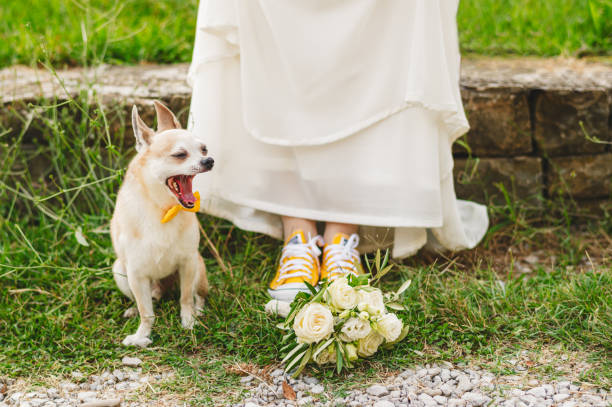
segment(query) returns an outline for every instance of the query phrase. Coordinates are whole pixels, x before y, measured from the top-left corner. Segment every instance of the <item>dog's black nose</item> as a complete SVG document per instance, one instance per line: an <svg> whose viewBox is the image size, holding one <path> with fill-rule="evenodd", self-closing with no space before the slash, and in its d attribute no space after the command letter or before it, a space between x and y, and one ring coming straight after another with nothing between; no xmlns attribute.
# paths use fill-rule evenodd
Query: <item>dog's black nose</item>
<svg viewBox="0 0 612 407"><path fill-rule="evenodd" d="M204 169L209 170L213 168L214 164L214 159L211 157L207 157L209 158L202 159L200 163Z"/></svg>

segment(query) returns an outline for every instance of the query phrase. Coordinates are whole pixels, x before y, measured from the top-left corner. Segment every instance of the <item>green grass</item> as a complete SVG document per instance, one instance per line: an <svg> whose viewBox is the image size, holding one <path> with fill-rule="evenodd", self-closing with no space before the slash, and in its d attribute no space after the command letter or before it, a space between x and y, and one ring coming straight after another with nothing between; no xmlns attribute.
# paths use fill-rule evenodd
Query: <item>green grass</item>
<svg viewBox="0 0 612 407"><path fill-rule="evenodd" d="M142 351L121 347L121 340L136 329L137 319L123 320L121 314L130 305L114 285L110 268L114 258L107 227L124 168L132 151L121 143L125 126L121 126L118 134L110 134L106 123L125 111L104 111L73 101L58 107L48 102L31 107L17 133L0 130L0 376L36 377L65 374L73 370L96 371L117 365L122 355L140 355L145 361L145 370L168 366L178 372L177 381L169 386L170 391L198 390L197 401L207 403L236 390L237 378L226 371L226 366L245 361L262 366L278 363L279 332L274 327L276 321L264 314L265 286L272 276L279 253L279 243L269 238L237 229L227 222L204 216L199 218L232 272L222 272L204 242L201 250L207 262L212 289L204 313L192 333L181 329L176 295L156 305L157 320L152 335L153 347ZM405 322L412 328L406 340L391 351L384 351L375 362L365 362L358 368L362 377L374 377L382 371L440 359L458 362L485 361L502 374L515 372L506 361L524 348L537 353L543 349L559 348L562 353L579 353L594 364L581 378L592 383L609 386L612 380L612 266L607 238L612 234L610 217L577 229L552 216L534 221L529 210L520 205L489 206L495 224L479 250L445 260L420 257L399 265L384 280L384 288L395 288L406 278L414 280L404 300L409 307ZM550 250L529 278L514 271L513 258L537 249ZM358 378L344 374L338 378L326 377L340 392ZM543 364L542 374L560 375L552 363ZM75 234L80 227L89 246L78 244ZM26 150L20 147L26 138L37 147ZM584 263L585 252L596 261L594 267ZM552 267L548 256L557 256ZM325 378L330 372L316 373Z"/></svg>
<svg viewBox="0 0 612 407"><path fill-rule="evenodd" d="M559 55L572 56L595 55L612 55L612 2L605 0L461 0L458 19L462 52L482 54L504 55L508 54L525 55L541 55L550 56Z"/></svg>
<svg viewBox="0 0 612 407"><path fill-rule="evenodd" d="M58 67L98 63L102 62L114 64L148 62L170 63L190 61L196 24L197 0L129 0L125 1L111 0L5 0L0 3L0 67L19 63L29 65L46 62ZM461 0L458 18L462 51L469 53L503 55L612 55L612 6L608 0Z"/></svg>

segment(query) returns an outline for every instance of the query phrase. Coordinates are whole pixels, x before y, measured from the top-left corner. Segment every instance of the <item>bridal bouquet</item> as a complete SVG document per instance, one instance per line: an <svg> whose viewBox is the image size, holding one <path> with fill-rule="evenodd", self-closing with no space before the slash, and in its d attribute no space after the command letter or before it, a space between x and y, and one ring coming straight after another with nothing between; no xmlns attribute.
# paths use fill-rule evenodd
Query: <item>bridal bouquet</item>
<svg viewBox="0 0 612 407"><path fill-rule="evenodd" d="M375 277L370 279L373 265L366 261L370 273L339 278L330 283L324 281L318 291L309 285L310 293L300 293L291 304L290 310L284 322L278 327L287 331L282 340L281 353L286 354L281 362L286 363L286 371L293 372L296 377L309 362L319 365L334 364L338 373L344 368L351 368L358 359L373 356L381 346L390 347L401 340L406 336L408 329L393 311L401 311L406 308L398 302L400 295L411 285L408 279L395 293L384 293L379 289L371 286L390 270L391 266L387 266L388 252L381 264L379 251L374 261L377 272Z"/></svg>

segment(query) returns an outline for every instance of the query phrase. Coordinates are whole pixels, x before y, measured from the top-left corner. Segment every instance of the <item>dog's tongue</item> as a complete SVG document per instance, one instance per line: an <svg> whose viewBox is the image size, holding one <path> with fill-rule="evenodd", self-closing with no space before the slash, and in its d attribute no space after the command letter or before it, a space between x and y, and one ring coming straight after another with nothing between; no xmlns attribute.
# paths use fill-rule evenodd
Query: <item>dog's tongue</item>
<svg viewBox="0 0 612 407"><path fill-rule="evenodd" d="M195 204L196 200L192 190L192 181L193 177L187 176L180 176L179 179L179 183L181 190L181 197L184 202L191 205Z"/></svg>

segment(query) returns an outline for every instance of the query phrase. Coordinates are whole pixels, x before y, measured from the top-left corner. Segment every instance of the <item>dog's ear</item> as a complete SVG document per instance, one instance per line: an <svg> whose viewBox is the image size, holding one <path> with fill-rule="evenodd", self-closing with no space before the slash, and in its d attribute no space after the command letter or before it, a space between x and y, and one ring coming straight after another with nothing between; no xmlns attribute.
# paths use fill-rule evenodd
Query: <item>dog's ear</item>
<svg viewBox="0 0 612 407"><path fill-rule="evenodd" d="M136 142L136 150L139 152L143 150L147 146L151 144L155 133L152 129L147 126L140 117L137 108L135 104L132 110L132 125Z"/></svg>
<svg viewBox="0 0 612 407"><path fill-rule="evenodd" d="M181 125L173 113L164 105L155 99L154 103L156 111L158 127L157 130L158 133L166 130L173 129L180 129Z"/></svg>

